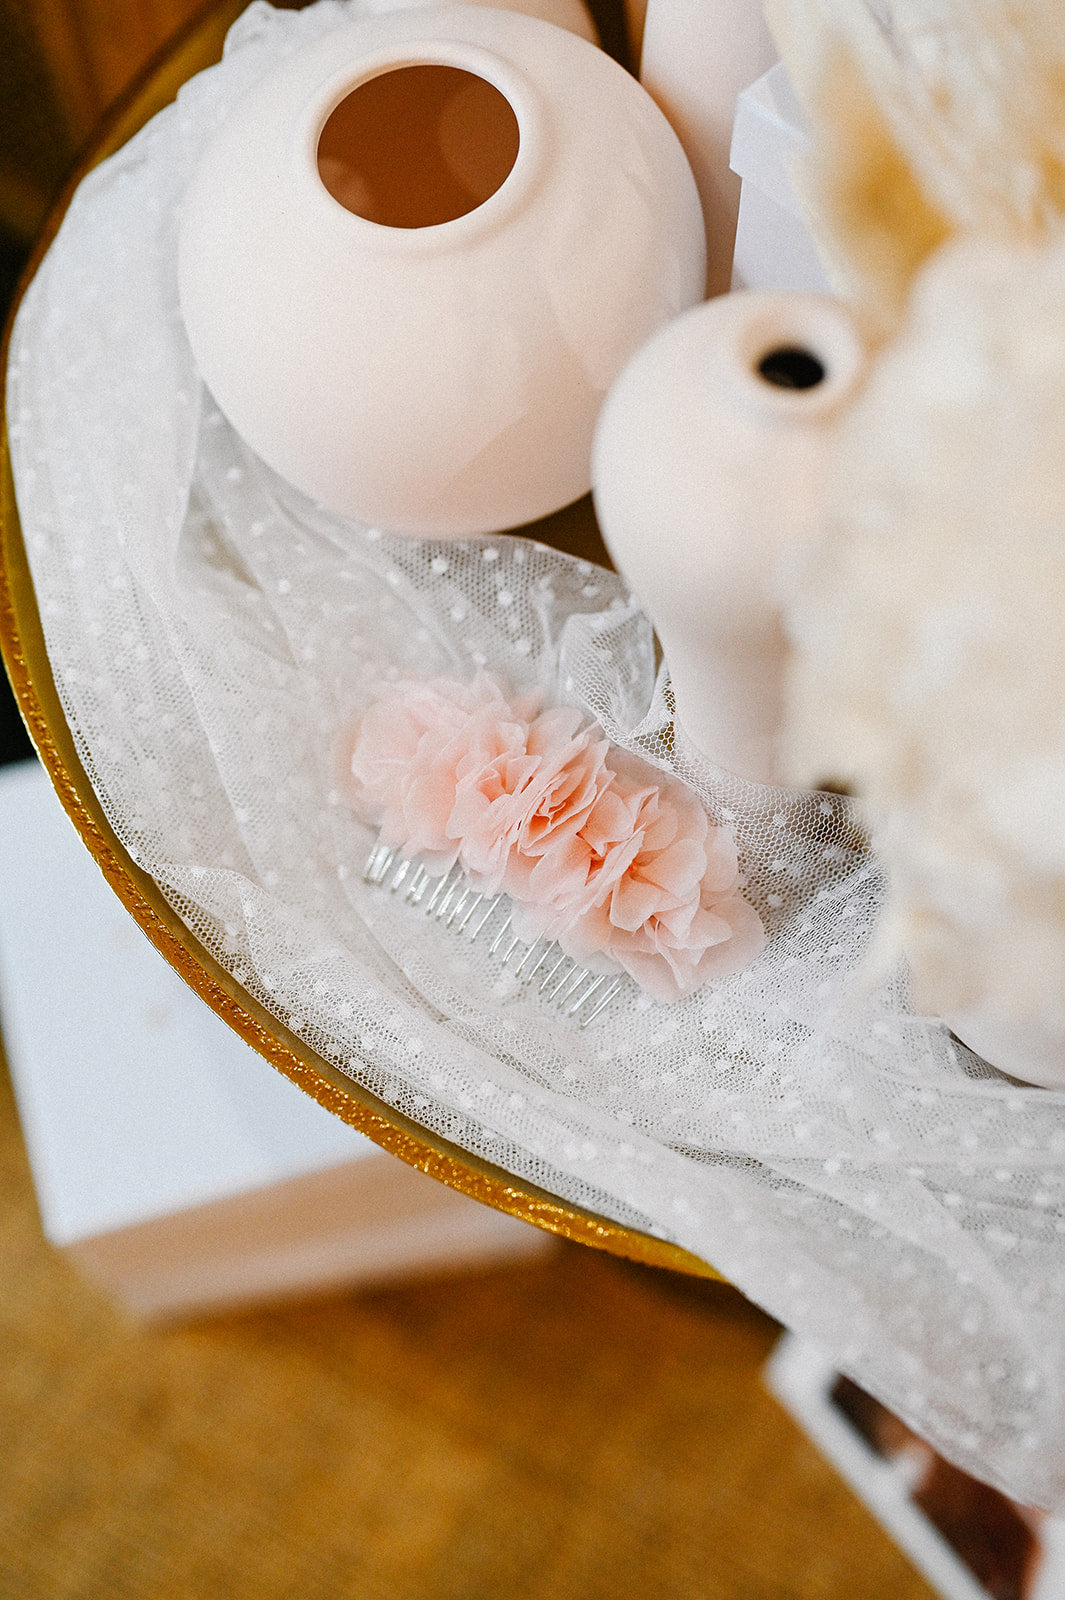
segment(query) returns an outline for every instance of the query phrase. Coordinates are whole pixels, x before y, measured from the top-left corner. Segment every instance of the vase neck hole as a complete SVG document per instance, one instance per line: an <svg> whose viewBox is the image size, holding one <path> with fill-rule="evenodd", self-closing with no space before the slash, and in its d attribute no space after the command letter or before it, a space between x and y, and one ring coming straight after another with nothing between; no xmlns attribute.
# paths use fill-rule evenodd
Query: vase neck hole
<svg viewBox="0 0 1065 1600"><path fill-rule="evenodd" d="M507 98L488 81L464 69L442 64L411 64L384 72L358 85L335 107L323 126L317 146L317 168L324 187L341 206L364 219L390 228L417 229L451 222L482 206L503 185L517 159L520 137L518 120Z"/></svg>
<svg viewBox="0 0 1065 1600"><path fill-rule="evenodd" d="M757 363L757 371L764 381L777 388L803 391L815 388L824 382L828 370L819 355L804 346L786 344L772 347Z"/></svg>

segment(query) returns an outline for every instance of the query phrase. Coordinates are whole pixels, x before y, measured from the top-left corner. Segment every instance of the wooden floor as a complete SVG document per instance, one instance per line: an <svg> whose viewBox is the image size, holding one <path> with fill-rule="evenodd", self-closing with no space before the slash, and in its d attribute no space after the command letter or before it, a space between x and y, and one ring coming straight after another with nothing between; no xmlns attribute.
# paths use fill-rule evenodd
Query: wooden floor
<svg viewBox="0 0 1065 1600"><path fill-rule="evenodd" d="M630 1266L573 1245L513 1270L153 1332L132 1325L84 1285L42 1239L7 1077L0 1071L0 1600L634 1600L928 1600L930 1592L761 1387L759 1373L777 1329L731 1290Z"/></svg>

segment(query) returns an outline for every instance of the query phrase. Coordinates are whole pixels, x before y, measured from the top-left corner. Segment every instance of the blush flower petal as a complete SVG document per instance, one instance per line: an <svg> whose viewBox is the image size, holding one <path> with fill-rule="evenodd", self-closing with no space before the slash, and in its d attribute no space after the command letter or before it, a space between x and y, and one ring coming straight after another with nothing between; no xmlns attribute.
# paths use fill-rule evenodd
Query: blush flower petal
<svg viewBox="0 0 1065 1600"><path fill-rule="evenodd" d="M459 856L459 840L448 830L461 767L472 747L491 749L497 758L505 749L518 754L524 749L529 719L537 713L534 696L510 702L496 679L482 673L471 684L443 679L402 681L387 687L365 712L354 739L350 762L357 811L380 827L382 841L420 855L430 869L446 870Z"/></svg>
<svg viewBox="0 0 1065 1600"><path fill-rule="evenodd" d="M363 716L350 757L356 803L363 817L380 825L382 841L421 858L431 872L444 872L457 861L482 893L506 892L516 911L516 928L557 941L566 954L597 967L620 967L658 1001L675 1002L711 977L733 972L756 958L765 940L761 920L743 895L735 841L729 830L712 822L694 794L683 783L610 746L597 725L587 725L573 707L540 710L535 697L510 698L498 681L481 673L470 685L443 679L402 682L387 688Z"/></svg>

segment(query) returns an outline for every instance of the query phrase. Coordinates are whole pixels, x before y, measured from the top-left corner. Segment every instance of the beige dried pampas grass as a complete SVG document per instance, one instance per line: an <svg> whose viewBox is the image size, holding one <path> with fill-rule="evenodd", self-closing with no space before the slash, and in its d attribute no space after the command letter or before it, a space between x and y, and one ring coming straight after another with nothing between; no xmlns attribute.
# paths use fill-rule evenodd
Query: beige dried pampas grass
<svg viewBox="0 0 1065 1600"><path fill-rule="evenodd" d="M951 234L962 232L1039 244L1051 237L1065 215L1065 9L1055 0L885 0L873 6L866 0L767 0L767 16L811 123L810 147L795 176L826 256L841 288L880 328L891 327L902 310L909 281L927 257Z"/></svg>
<svg viewBox="0 0 1065 1600"><path fill-rule="evenodd" d="M896 0L877 17L859 0L772 0L769 13L810 115L811 139L801 178L841 284L875 335L869 382L841 427L822 533L792 574L787 623L792 644L785 759L796 782L844 778L868 804L892 887L880 948L909 957L918 1005L954 1021L960 1033L1013 1075L1065 1086L1065 86L1065 9L1046 0Z"/></svg>

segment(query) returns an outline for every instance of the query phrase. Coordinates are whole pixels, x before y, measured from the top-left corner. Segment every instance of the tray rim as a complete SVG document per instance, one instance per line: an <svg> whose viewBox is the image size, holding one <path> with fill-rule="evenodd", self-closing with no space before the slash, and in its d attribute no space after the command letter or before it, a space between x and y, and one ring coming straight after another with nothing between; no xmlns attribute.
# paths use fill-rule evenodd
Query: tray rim
<svg viewBox="0 0 1065 1600"><path fill-rule="evenodd" d="M64 809L114 893L176 972L244 1041L317 1102L386 1151L433 1178L485 1204L562 1237L635 1261L723 1282L717 1270L682 1247L569 1204L425 1129L362 1087L316 1053L260 1005L200 944L149 876L132 861L108 821L77 751L52 674L16 504L3 396L0 391L0 652L26 729ZM226 30L246 6L246 0L210 0L146 66L101 123L51 207L17 287L0 346L0 372L6 376L14 319L21 299L55 235L77 186L94 166L118 149L175 95L182 82L220 57Z"/></svg>

